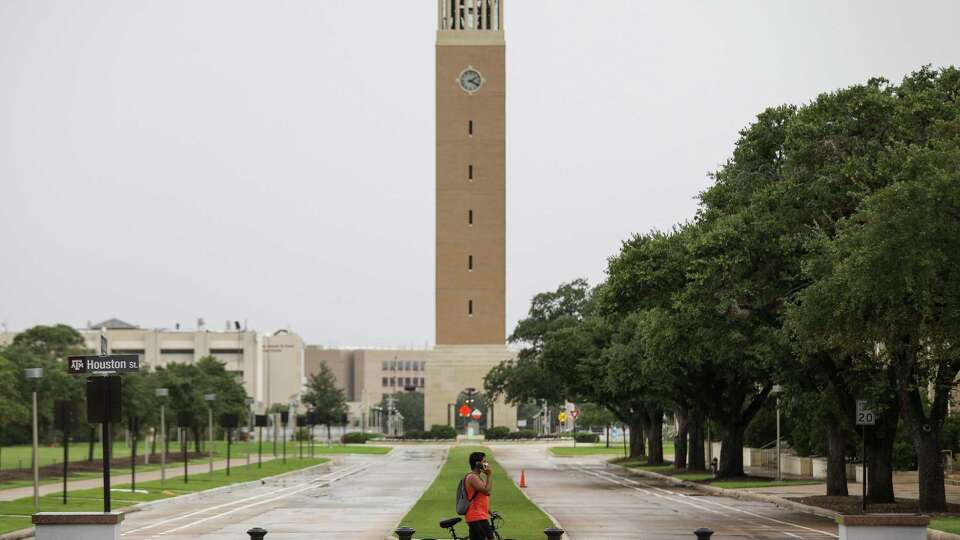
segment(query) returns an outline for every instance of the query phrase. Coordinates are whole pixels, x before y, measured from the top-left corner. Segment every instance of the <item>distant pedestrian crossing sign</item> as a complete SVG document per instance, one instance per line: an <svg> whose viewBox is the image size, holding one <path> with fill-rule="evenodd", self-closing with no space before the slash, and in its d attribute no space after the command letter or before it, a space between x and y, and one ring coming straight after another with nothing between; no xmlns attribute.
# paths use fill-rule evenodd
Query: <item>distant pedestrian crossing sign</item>
<svg viewBox="0 0 960 540"><path fill-rule="evenodd" d="M558 419L560 423L566 422L567 418L567 414L565 411L561 411L558 416Z"/></svg>

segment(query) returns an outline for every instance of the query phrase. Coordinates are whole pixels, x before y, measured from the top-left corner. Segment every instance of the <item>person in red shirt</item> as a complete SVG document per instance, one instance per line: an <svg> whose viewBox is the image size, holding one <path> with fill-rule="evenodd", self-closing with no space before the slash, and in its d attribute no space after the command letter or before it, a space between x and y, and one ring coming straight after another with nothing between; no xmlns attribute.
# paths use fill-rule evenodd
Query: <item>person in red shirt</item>
<svg viewBox="0 0 960 540"><path fill-rule="evenodd" d="M474 452L469 455L469 464L471 471L466 478L465 484L467 498L471 501L465 519L469 527L469 540L493 540L494 536L489 520L490 518L489 501L492 488L492 472L484 452Z"/></svg>

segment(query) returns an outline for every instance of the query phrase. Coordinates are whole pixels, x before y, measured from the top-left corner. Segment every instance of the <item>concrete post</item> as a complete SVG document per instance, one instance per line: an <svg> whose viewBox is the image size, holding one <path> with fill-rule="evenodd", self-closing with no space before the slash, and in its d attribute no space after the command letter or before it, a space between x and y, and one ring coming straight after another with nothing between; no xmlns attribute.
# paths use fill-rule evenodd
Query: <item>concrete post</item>
<svg viewBox="0 0 960 540"><path fill-rule="evenodd" d="M264 536L269 532L261 528L257 527L258 528L253 528L247 531L247 533L251 540L263 540Z"/></svg>
<svg viewBox="0 0 960 540"><path fill-rule="evenodd" d="M705 528L701 528L694 531L694 533L698 540L710 540L714 533L711 529Z"/></svg>
<svg viewBox="0 0 960 540"><path fill-rule="evenodd" d="M397 535L399 540L412 540L414 535L416 531L414 529L407 527L401 527L395 530L395 534Z"/></svg>
<svg viewBox="0 0 960 540"><path fill-rule="evenodd" d="M554 527L552 528L548 528L543 531L545 535L548 540L560 540L565 532L564 530L559 528Z"/></svg>

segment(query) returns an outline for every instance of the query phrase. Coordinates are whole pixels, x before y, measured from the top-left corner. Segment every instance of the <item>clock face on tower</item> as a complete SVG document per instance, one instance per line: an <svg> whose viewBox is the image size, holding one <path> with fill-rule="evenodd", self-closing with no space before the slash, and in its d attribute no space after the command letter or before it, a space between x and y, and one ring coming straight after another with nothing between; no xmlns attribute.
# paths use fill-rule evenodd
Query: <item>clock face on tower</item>
<svg viewBox="0 0 960 540"><path fill-rule="evenodd" d="M484 82L484 79L480 73L471 66L462 71L458 79L458 82L462 90L468 93L472 94L480 90L481 87Z"/></svg>

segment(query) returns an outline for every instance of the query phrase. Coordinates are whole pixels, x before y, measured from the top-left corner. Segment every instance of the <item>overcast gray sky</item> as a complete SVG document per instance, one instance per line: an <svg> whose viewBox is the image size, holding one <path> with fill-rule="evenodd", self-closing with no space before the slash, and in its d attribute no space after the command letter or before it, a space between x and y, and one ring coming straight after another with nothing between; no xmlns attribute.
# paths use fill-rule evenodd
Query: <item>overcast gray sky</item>
<svg viewBox="0 0 960 540"><path fill-rule="evenodd" d="M78 325L115 316L146 327L194 326L200 316L215 330L234 318L264 332L288 326L311 343L329 345L422 346L433 341L435 0L0 0L0 318L11 330L54 321ZM606 260L631 233L666 227L693 216L696 194L731 151L738 131L766 106L807 101L820 93L881 75L895 80L924 64L947 65L958 63L960 1L768 1L506 0L508 79L508 332L526 312L531 296L575 277L602 280Z"/></svg>

